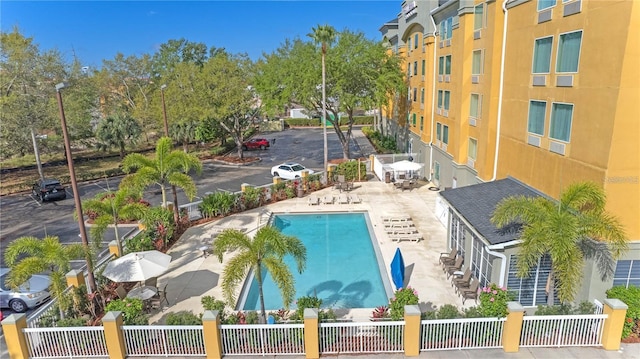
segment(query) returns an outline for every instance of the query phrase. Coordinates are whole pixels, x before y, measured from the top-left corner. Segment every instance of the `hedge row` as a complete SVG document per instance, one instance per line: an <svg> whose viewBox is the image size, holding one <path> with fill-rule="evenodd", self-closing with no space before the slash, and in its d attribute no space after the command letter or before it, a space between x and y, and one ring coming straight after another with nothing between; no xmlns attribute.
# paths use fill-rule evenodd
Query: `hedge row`
<svg viewBox="0 0 640 359"><path fill-rule="evenodd" d="M284 120L286 125L292 127L316 127L321 126L321 119L319 118L308 119L304 118L289 118ZM374 121L374 116L354 116L353 125L372 125Z"/></svg>

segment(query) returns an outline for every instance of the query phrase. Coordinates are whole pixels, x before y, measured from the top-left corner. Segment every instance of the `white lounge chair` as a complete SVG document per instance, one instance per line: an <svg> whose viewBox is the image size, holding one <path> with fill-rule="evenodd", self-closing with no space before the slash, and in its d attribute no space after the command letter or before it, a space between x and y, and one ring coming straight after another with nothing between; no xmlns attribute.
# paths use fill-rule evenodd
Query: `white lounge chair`
<svg viewBox="0 0 640 359"><path fill-rule="evenodd" d="M310 195L308 198L308 204L311 205L318 205L320 203L320 199L315 195Z"/></svg>
<svg viewBox="0 0 640 359"><path fill-rule="evenodd" d="M346 194L342 193L338 196L338 203L343 204L348 204L349 202L349 200Z"/></svg>
<svg viewBox="0 0 640 359"><path fill-rule="evenodd" d="M417 229L414 227L407 227L403 228L389 228L385 229L387 233L393 236L398 236L412 234L418 233Z"/></svg>
<svg viewBox="0 0 640 359"><path fill-rule="evenodd" d="M383 222L407 222L412 220L410 216L408 215L396 215L392 216L383 216L381 217Z"/></svg>
<svg viewBox="0 0 640 359"><path fill-rule="evenodd" d="M411 221L408 221L404 222L385 222L384 225L385 229L405 229L415 227L413 222Z"/></svg>
<svg viewBox="0 0 640 359"><path fill-rule="evenodd" d="M350 203L355 204L357 204L362 203L362 202L360 198L357 194L351 194L350 196L349 194Z"/></svg>
<svg viewBox="0 0 640 359"><path fill-rule="evenodd" d="M389 234L390 239L393 241L398 241L396 242L405 241L410 241L417 242L421 240L423 236L419 233L409 233L407 234Z"/></svg>
<svg viewBox="0 0 640 359"><path fill-rule="evenodd" d="M334 199L333 195L325 195L322 200L322 203L327 204L332 204L334 203Z"/></svg>

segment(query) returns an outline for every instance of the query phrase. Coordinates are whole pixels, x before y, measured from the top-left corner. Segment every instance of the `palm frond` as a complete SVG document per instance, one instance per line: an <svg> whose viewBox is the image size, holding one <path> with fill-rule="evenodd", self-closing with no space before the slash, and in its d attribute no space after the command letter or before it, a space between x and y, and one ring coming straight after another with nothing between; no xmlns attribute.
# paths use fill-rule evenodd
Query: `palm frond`
<svg viewBox="0 0 640 359"><path fill-rule="evenodd" d="M288 309L290 304L293 302L295 294L295 283L294 278L290 271L282 259L270 258L266 258L263 263L264 266L272 277L275 283L278 287L280 291L285 309Z"/></svg>
<svg viewBox="0 0 640 359"><path fill-rule="evenodd" d="M586 237L581 239L578 244L580 247L583 254L586 259L592 259L595 263L602 281L605 281L612 277L615 271L616 264L616 260L612 254L608 247L608 243Z"/></svg>
<svg viewBox="0 0 640 359"><path fill-rule="evenodd" d="M190 200L197 194L197 188L192 178L184 173L175 172L168 175L168 182L172 185L181 188Z"/></svg>
<svg viewBox="0 0 640 359"><path fill-rule="evenodd" d="M225 267L223 272L222 287L226 302L233 304L235 302L235 292L238 287L244 280L250 268L255 266L254 258L248 253L244 252L237 255L229 260Z"/></svg>

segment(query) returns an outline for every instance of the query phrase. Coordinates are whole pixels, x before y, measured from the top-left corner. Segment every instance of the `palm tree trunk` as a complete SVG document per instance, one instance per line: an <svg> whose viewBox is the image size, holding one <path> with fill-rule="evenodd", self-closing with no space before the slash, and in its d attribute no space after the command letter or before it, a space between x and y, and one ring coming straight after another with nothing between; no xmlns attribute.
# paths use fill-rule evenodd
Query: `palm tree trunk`
<svg viewBox="0 0 640 359"><path fill-rule="evenodd" d="M324 46L323 48L322 57L322 96L323 116L322 121L324 146L323 151L324 149L324 160L323 164L324 166L323 170L325 174L324 176L324 182L325 186L328 182L328 179L326 174L328 169L328 146L327 142L326 119L326 79L325 56Z"/></svg>
<svg viewBox="0 0 640 359"><path fill-rule="evenodd" d="M174 210L174 222L176 226L178 225L179 221L179 211L178 207L177 190L175 185L172 185L173 202Z"/></svg>
<svg viewBox="0 0 640 359"><path fill-rule="evenodd" d="M555 287L554 275L553 271L551 271L548 278L546 288L547 300L547 304L548 306L552 306L554 305Z"/></svg>
<svg viewBox="0 0 640 359"><path fill-rule="evenodd" d="M261 272L261 265L259 262L256 267L256 272L255 274L257 279L259 291L259 295L261 314L261 319L260 324L265 324L266 322L266 314L264 301L263 286Z"/></svg>

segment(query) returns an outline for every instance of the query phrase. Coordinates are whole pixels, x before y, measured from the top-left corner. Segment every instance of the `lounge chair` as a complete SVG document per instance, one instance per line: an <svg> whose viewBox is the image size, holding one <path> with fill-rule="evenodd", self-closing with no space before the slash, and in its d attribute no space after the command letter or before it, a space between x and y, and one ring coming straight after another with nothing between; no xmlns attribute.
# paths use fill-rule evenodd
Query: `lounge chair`
<svg viewBox="0 0 640 359"><path fill-rule="evenodd" d="M409 180L403 180L401 187L402 191L407 190L407 189L411 191L413 187L411 181Z"/></svg>
<svg viewBox="0 0 640 359"><path fill-rule="evenodd" d="M345 194L341 193L338 197L338 203L341 204L348 204L349 202L348 196Z"/></svg>
<svg viewBox="0 0 640 359"><path fill-rule="evenodd" d="M410 216L406 215L397 215L393 216L383 216L381 217L383 222L407 222L412 220Z"/></svg>
<svg viewBox="0 0 640 359"><path fill-rule="evenodd" d="M404 228L387 228L385 229L387 233L387 234L400 236L401 235L405 235L418 233L418 230L414 227L406 227Z"/></svg>
<svg viewBox="0 0 640 359"><path fill-rule="evenodd" d="M452 265L446 265L443 271L447 274L447 278L450 278L453 274L455 272L460 271L463 263L463 258L462 256L458 256L454 264Z"/></svg>
<svg viewBox="0 0 640 359"><path fill-rule="evenodd" d="M444 252L440 253L439 262L443 267L447 265L451 265L455 263L455 261L457 254L457 248L452 248L451 252Z"/></svg>
<svg viewBox="0 0 640 359"><path fill-rule="evenodd" d="M333 195L325 195L322 200L322 203L327 204L332 204L334 203L334 199Z"/></svg>
<svg viewBox="0 0 640 359"><path fill-rule="evenodd" d="M358 204L362 203L361 199L360 198L357 194L351 194L349 197L351 203L354 204Z"/></svg>
<svg viewBox="0 0 640 359"><path fill-rule="evenodd" d="M423 236L419 233L415 232L416 233L398 233L390 234L389 237L390 237L392 241L408 241L417 242L421 240Z"/></svg>
<svg viewBox="0 0 640 359"><path fill-rule="evenodd" d="M386 229L402 229L413 228L415 224L411 221L406 221L408 222L390 222L384 223L385 230Z"/></svg>
<svg viewBox="0 0 640 359"><path fill-rule="evenodd" d="M308 204L311 205L318 205L320 203L320 199L315 195L310 195L308 198Z"/></svg>
<svg viewBox="0 0 640 359"><path fill-rule="evenodd" d="M460 288L464 289L469 287L471 279L471 275L472 275L471 271L468 267L465 271L462 276L454 276L451 278L451 282L452 286L456 288L457 292Z"/></svg>
<svg viewBox="0 0 640 359"><path fill-rule="evenodd" d="M477 305L478 293L479 282L477 279L473 281L468 289L461 290L459 293L461 295L463 304L465 303L466 299L474 299Z"/></svg>

